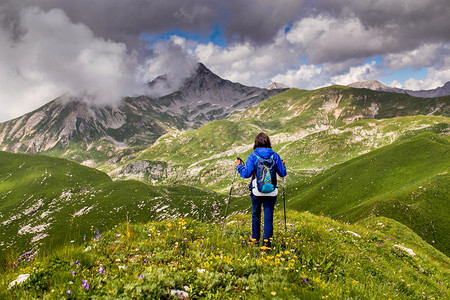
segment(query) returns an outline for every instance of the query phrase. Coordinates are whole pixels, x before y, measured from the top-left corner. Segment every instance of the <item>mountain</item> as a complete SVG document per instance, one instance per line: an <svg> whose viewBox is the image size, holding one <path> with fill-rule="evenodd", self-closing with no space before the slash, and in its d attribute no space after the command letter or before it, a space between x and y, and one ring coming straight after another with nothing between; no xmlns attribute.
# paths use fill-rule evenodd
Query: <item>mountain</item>
<svg viewBox="0 0 450 300"><path fill-rule="evenodd" d="M152 101L155 110L168 113L175 116L182 116L190 128L198 127L214 120L223 119L235 111L244 110L259 103L263 100L280 93L285 90L284 88L278 89L263 89L255 87L250 87L223 79L213 73L200 62L194 75L187 79L178 91ZM166 81L168 77L159 77L156 82ZM150 85L155 84L151 81Z"/></svg>
<svg viewBox="0 0 450 300"><path fill-rule="evenodd" d="M441 97L450 95L450 81L444 84L444 86L429 90L421 90L417 91L401 89L397 88L390 87L378 81L374 80L370 80L368 81L360 82L356 82L348 85L349 87L358 88L363 88L378 91L394 92L395 93L408 94L412 96L424 98L430 98Z"/></svg>
<svg viewBox="0 0 450 300"><path fill-rule="evenodd" d="M445 82L444 86L429 90L414 91L408 90L406 92L411 95L418 97L430 98L435 97L440 97L450 95L450 81L446 83Z"/></svg>
<svg viewBox="0 0 450 300"><path fill-rule="evenodd" d="M160 136L169 131L197 127L210 121L223 118L238 110L243 110L281 92L283 90L269 90L246 86L222 79L207 69L203 64L199 64L193 75L187 79L178 91L160 98L153 98L145 96L124 98L118 106L94 106L79 99L61 97L32 112L15 119L0 124L0 150L25 153L41 153L68 158L89 165L97 165L111 160L116 161L123 156L148 147ZM168 79L163 76L155 79L159 82Z"/></svg>
<svg viewBox="0 0 450 300"><path fill-rule="evenodd" d="M157 112L148 104L148 100L142 97L124 99L121 105L117 107L107 106L100 107L91 105L78 99L69 99L59 98L30 113L18 118L0 124L0 149L4 151L27 153L45 153L68 158L88 164L89 160L94 161L104 161L116 157L118 153L134 146L150 145L161 135L174 128L184 128L185 126L181 118L164 113Z"/></svg>
<svg viewBox="0 0 450 300"><path fill-rule="evenodd" d="M401 93L406 93L406 91L401 89L397 88L390 87L376 80L370 80L368 81L360 82L356 82L348 85L349 87L358 88L371 89L369 90L380 91L390 92Z"/></svg>
<svg viewBox="0 0 450 300"><path fill-rule="evenodd" d="M281 83L272 82L272 83L267 86L266 89L270 90L275 89L288 89L289 87Z"/></svg>

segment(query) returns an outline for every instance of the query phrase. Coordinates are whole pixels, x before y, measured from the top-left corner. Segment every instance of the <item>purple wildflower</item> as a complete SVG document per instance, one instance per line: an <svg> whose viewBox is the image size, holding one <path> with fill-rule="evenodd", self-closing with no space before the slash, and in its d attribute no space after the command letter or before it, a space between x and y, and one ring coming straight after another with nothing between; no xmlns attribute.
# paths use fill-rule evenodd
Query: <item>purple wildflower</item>
<svg viewBox="0 0 450 300"><path fill-rule="evenodd" d="M87 290L89 290L89 286L90 287L88 283L87 285L87 280L85 280L82 282L82 286Z"/></svg>
<svg viewBox="0 0 450 300"><path fill-rule="evenodd" d="M308 280L310 279L306 278L305 277L304 282L308 283L310 281Z"/></svg>
<svg viewBox="0 0 450 300"><path fill-rule="evenodd" d="M75 276L76 275L76 271L72 271L72 275Z"/></svg>
<svg viewBox="0 0 450 300"><path fill-rule="evenodd" d="M66 293L70 295L71 295L71 290L67 290Z"/></svg>
<svg viewBox="0 0 450 300"><path fill-rule="evenodd" d="M139 277L140 279L144 279L144 275L140 275Z"/></svg>
<svg viewBox="0 0 450 300"><path fill-rule="evenodd" d="M104 269L101 267L100 266L99 273L103 275L104 273Z"/></svg>
<svg viewBox="0 0 450 300"><path fill-rule="evenodd" d="M144 259L143 262L146 263L147 261L147 259Z"/></svg>

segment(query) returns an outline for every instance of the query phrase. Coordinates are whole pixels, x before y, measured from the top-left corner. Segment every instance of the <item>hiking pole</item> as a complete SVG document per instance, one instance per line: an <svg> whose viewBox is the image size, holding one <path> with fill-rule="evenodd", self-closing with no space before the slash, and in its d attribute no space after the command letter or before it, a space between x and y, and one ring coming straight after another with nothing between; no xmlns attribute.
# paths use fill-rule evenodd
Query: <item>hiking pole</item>
<svg viewBox="0 0 450 300"><path fill-rule="evenodd" d="M224 225L226 220L228 208L231 198L233 188L235 177L237 171L237 167L235 167L235 170L233 176L232 182L229 193L229 197L227 203L224 218L222 226L221 235L221 236L223 235ZM242 164L245 165L245 164L241 158L237 157L237 160L239 160L241 165Z"/></svg>
<svg viewBox="0 0 450 300"><path fill-rule="evenodd" d="M285 228L285 232L287 231L286 220L286 213L285 196L285 179L286 178L282 177L282 187L283 185L282 195L284 207L284 220Z"/></svg>

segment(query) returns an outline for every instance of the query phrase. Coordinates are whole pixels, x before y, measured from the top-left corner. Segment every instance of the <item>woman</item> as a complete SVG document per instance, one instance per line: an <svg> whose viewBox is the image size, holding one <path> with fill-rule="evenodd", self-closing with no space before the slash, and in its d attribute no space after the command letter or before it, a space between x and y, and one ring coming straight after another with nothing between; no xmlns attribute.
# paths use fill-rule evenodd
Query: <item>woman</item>
<svg viewBox="0 0 450 300"><path fill-rule="evenodd" d="M273 234L273 216L274 208L277 197L277 193L273 192L264 197L260 195L253 183L253 180L256 176L256 169L259 158L266 159L272 157L274 161L274 167L278 175L282 177L286 176L286 168L283 161L276 152L272 150L270 139L265 133L260 133L255 137L254 148L253 146L254 151L247 159L245 166L241 165L239 160L234 161L241 178L247 178L252 177L249 189L251 192L251 197L253 209L252 216L252 240L255 246L259 246L261 219L261 205L264 209L264 223L263 246L270 248ZM261 196L254 195L257 194Z"/></svg>

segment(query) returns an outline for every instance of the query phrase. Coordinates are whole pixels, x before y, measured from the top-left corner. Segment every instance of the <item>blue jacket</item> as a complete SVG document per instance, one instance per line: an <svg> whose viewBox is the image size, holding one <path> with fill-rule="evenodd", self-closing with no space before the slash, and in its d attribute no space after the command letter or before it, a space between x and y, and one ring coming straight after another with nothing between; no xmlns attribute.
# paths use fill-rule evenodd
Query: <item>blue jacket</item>
<svg viewBox="0 0 450 300"><path fill-rule="evenodd" d="M241 164L237 166L237 170L242 178L254 177L255 172L258 160L256 156L257 155L263 158L269 158L273 153L273 158L275 161L277 174L281 177L285 177L287 174L285 165L282 162L282 160L279 155L270 148L256 148L252 154L250 154L246 162L245 166L241 165ZM250 181L249 190L253 189L252 188L252 184Z"/></svg>

